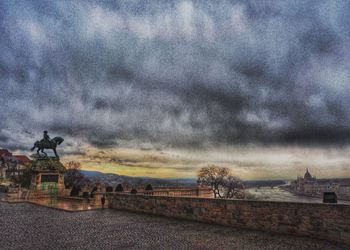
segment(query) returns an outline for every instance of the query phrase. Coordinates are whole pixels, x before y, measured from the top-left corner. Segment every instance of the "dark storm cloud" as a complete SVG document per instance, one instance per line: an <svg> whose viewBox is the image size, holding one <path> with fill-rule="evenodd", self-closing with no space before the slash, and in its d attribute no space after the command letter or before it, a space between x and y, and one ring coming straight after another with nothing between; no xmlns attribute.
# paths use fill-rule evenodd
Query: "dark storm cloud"
<svg viewBox="0 0 350 250"><path fill-rule="evenodd" d="M204 1L102 1L0 1L0 77L1 89L0 93L1 129L6 131L6 135L0 134L1 146L20 145L40 136L42 130L47 129L53 134L58 134L78 143L89 143L98 147L116 146L120 142L141 142L180 147L201 147L209 145L259 143L270 144L341 145L350 143L349 109L350 57L350 3L346 1L211 1L210 5ZM8 138L11 133L23 133L22 137Z"/></svg>
<svg viewBox="0 0 350 250"><path fill-rule="evenodd" d="M4 142L5 143L9 141L10 137L6 135L4 135L0 133L0 142Z"/></svg>

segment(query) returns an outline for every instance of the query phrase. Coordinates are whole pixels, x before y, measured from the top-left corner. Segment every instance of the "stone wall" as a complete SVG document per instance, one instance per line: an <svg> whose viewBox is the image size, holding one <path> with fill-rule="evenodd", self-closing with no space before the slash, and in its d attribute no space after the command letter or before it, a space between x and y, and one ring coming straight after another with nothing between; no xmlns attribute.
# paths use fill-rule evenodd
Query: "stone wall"
<svg viewBox="0 0 350 250"><path fill-rule="evenodd" d="M201 198L177 197L151 196L124 194L111 194L108 199L110 208L153 214L197 221L231 226L239 228L243 228L277 233L281 233L301 235L341 242L350 244L350 206L337 204L315 204L283 202L272 202L240 200L228 200Z"/></svg>

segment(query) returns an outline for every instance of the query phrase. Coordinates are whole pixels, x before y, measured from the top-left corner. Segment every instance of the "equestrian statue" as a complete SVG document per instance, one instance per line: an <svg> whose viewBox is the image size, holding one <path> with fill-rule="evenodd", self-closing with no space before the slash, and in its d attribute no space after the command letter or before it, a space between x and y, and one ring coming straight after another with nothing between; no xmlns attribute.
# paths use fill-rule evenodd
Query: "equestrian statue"
<svg viewBox="0 0 350 250"><path fill-rule="evenodd" d="M63 138L59 137L55 137L52 139L51 140L48 134L48 131L44 131L43 138L43 139L34 143L34 147L30 149L33 151L35 148L39 148L37 150L37 154L40 155L40 150L43 154L47 155L44 151L44 149L52 149L54 152L55 156L59 159L59 157L56 150L57 145L60 145L64 140Z"/></svg>

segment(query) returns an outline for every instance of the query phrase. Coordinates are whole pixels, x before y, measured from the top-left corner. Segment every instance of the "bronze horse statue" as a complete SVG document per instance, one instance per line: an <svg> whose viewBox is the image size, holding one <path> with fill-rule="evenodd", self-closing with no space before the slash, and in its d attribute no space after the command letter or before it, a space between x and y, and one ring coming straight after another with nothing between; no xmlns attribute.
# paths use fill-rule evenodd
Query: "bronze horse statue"
<svg viewBox="0 0 350 250"><path fill-rule="evenodd" d="M59 158L59 157L56 150L57 145L60 145L64 140L63 138L59 137L55 137L51 140L46 142L40 141L36 141L33 148L31 148L32 152L35 148L38 148L37 153L39 156L40 152L40 151L46 155L46 154L44 151L44 149L52 149L54 152L56 157Z"/></svg>

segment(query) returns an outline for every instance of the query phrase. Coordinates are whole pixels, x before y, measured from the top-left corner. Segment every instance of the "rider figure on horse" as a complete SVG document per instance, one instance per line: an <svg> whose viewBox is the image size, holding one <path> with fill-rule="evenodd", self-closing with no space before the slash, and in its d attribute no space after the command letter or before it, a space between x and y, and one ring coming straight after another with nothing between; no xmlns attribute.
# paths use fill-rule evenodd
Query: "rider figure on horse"
<svg viewBox="0 0 350 250"><path fill-rule="evenodd" d="M50 145L50 141L51 139L48 134L48 131L44 131L43 134L43 138L40 142L44 144L42 145Z"/></svg>
<svg viewBox="0 0 350 250"><path fill-rule="evenodd" d="M54 151L56 158L60 158L59 157L56 151L56 147L61 144L64 140L62 137L54 137L52 140L49 136L47 131L44 131L43 134L43 139L34 143L34 147L31 148L32 152L36 147L37 149L37 155L41 156L40 155L40 152L46 155L46 154L44 151L44 149L51 149Z"/></svg>

